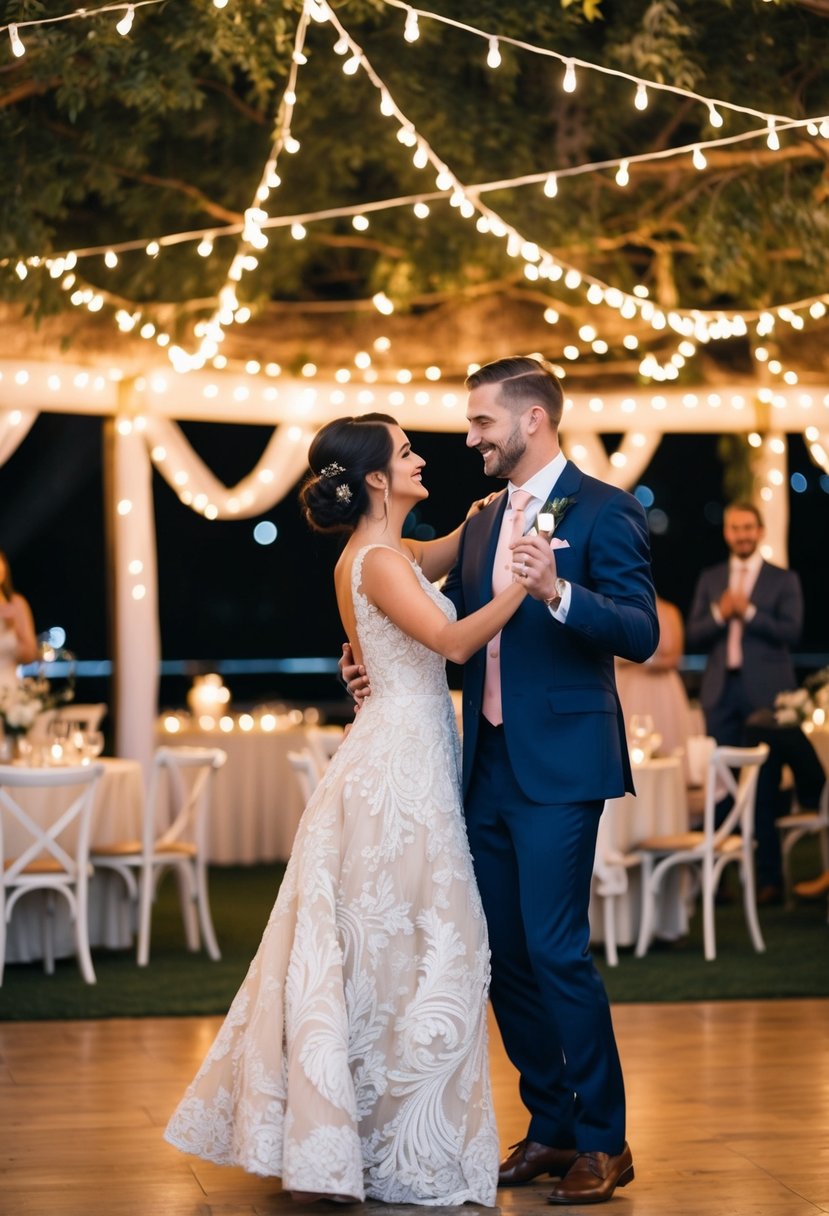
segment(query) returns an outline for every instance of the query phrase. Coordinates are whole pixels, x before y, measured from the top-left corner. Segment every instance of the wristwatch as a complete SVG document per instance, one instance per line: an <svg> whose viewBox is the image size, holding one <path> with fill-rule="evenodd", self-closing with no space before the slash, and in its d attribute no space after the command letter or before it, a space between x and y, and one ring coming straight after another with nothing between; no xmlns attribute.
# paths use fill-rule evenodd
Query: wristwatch
<svg viewBox="0 0 829 1216"><path fill-rule="evenodd" d="M544 601L545 605L549 608L554 610L558 608L567 587L566 580L558 577L555 582L555 594Z"/></svg>

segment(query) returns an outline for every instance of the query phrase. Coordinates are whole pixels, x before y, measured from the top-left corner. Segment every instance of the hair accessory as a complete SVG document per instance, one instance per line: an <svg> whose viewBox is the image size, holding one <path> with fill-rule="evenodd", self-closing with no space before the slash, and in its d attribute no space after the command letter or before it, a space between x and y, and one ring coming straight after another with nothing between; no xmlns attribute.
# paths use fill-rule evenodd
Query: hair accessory
<svg viewBox="0 0 829 1216"><path fill-rule="evenodd" d="M338 500L345 503L349 503L352 498L352 493L350 488L347 483L342 483L336 487L335 494Z"/></svg>
<svg viewBox="0 0 829 1216"><path fill-rule="evenodd" d="M336 476L345 472L345 468L336 462L332 462L321 469L319 476L321 479L325 479Z"/></svg>

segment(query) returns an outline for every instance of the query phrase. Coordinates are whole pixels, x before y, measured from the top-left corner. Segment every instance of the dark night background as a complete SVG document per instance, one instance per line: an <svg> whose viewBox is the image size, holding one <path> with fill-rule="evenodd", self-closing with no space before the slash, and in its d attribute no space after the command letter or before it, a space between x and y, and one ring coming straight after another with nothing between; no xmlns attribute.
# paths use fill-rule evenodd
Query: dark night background
<svg viewBox="0 0 829 1216"><path fill-rule="evenodd" d="M309 533L299 514L295 490L265 516L279 529L274 544L255 543L252 530L259 519L210 522L183 505L158 475L154 475L163 660L190 660L188 672L210 668L222 659L273 659L339 655L341 639L330 572L341 542ZM102 474L102 421L97 417L43 414L0 473L0 547L8 553L16 586L31 602L38 632L59 624L66 630L68 646L80 660L109 658ZM663 529L650 535L657 590L687 613L699 569L725 556L720 524L723 466L716 453L717 435L665 435L641 481L655 496L650 511L664 512ZM790 493L789 564L801 575L807 607L800 664L807 668L821 664L829 647L824 567L829 520L829 479L811 462L800 436L789 436L790 473L803 475L806 489ZM482 475L480 457L464 448L462 434L412 433L416 449L427 460L426 481L433 496L419 508L416 522L444 532L462 518L470 501L493 488ZM233 484L251 469L268 440L269 427L186 424L184 430L211 469L227 484ZM225 677L237 704L249 699L326 700L340 696L334 676L273 674ZM182 705L190 674L162 680L161 705ZM78 699L111 699L105 681L91 680L79 686ZM695 682L692 658L685 676L693 693Z"/></svg>

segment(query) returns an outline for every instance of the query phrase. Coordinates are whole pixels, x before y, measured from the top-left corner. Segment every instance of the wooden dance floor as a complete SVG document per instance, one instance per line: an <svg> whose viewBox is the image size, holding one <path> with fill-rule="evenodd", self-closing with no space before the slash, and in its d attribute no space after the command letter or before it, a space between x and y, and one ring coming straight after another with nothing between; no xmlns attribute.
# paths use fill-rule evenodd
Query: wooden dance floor
<svg viewBox="0 0 829 1216"><path fill-rule="evenodd" d="M819 1000L618 1006L614 1015L628 1088L630 1138L637 1180L614 1197L610 1211L626 1216L810 1216L829 1212L829 1002ZM298 1209L276 1182L184 1157L162 1141L160 1130L215 1034L220 1019L185 1018L80 1022L0 1023L0 1211L17 1216L263 1216L335 1212L331 1204ZM504 1148L524 1135L525 1116L517 1095L515 1076L493 1029L491 1050L497 1115ZM545 1179L528 1187L498 1192L503 1214L574 1212L584 1208L551 1208L543 1202L550 1184ZM445 1210L394 1207L388 1216ZM384 1205L367 1203L372 1216Z"/></svg>

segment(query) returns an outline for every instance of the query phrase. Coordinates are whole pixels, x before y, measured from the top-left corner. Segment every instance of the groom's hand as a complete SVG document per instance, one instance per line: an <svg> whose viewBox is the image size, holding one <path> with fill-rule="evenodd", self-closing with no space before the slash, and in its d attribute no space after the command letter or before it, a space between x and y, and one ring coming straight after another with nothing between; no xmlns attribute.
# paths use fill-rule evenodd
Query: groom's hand
<svg viewBox="0 0 829 1216"><path fill-rule="evenodd" d="M362 700L370 695L371 689L369 680L364 666L355 663L350 643L344 643L342 649L342 655L339 662L340 675L346 686L347 690L355 702L354 709L355 713L359 710Z"/></svg>

